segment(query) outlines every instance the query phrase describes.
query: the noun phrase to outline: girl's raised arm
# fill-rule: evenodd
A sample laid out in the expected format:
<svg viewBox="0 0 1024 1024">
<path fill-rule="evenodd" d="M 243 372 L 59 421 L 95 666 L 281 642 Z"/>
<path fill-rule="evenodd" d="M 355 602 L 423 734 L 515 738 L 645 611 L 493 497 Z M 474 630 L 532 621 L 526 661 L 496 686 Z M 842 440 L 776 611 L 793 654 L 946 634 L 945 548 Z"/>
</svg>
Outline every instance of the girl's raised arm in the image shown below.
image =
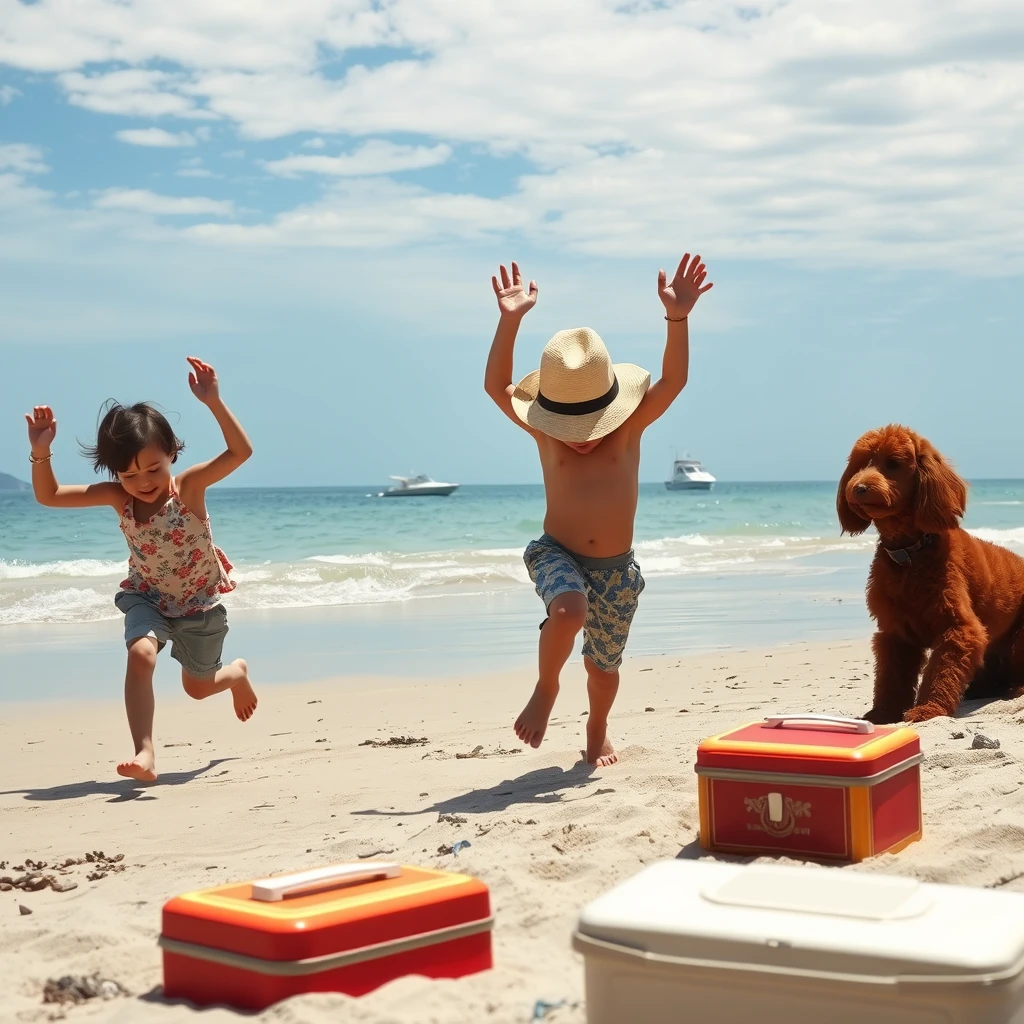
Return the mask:
<svg viewBox="0 0 1024 1024">
<path fill-rule="evenodd" d="M 76 508 L 109 505 L 118 510 L 124 499 L 124 492 L 119 483 L 108 482 L 85 485 L 60 485 L 57 481 L 51 465 L 51 446 L 55 438 L 57 423 L 49 406 L 36 406 L 32 415 L 26 414 L 31 453 L 33 491 L 37 502 L 48 507 Z"/>
<path fill-rule="evenodd" d="M 205 490 L 226 477 L 246 461 L 252 454 L 252 445 L 239 422 L 220 397 L 218 380 L 215 369 L 210 365 L 194 357 L 187 358 L 194 371 L 189 374 L 189 385 L 195 397 L 210 409 L 222 430 L 226 445 L 225 451 L 209 461 L 195 465 L 184 471 L 178 476 L 178 485 L 186 504 L 203 519 L 205 507 Z"/>
</svg>

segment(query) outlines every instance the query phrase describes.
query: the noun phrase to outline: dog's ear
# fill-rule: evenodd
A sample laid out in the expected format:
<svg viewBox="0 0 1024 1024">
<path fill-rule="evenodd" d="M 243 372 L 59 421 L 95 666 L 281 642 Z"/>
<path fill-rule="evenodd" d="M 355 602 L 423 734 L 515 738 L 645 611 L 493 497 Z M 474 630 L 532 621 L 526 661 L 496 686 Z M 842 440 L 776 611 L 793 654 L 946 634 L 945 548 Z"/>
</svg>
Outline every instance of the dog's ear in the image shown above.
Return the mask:
<svg viewBox="0 0 1024 1024">
<path fill-rule="evenodd" d="M 967 485 L 929 441 L 917 437 L 917 490 L 914 511 L 914 523 L 916 528 L 925 532 L 936 532 L 958 528 L 960 519 L 965 513 L 967 494 Z"/>
<path fill-rule="evenodd" d="M 842 532 L 857 535 L 862 533 L 871 525 L 871 521 L 857 514 L 850 505 L 846 497 L 847 486 L 852 477 L 863 468 L 867 461 L 870 445 L 867 439 L 870 435 L 864 435 L 854 447 L 849 456 L 846 468 L 839 482 L 836 499 L 837 512 Z"/>
</svg>

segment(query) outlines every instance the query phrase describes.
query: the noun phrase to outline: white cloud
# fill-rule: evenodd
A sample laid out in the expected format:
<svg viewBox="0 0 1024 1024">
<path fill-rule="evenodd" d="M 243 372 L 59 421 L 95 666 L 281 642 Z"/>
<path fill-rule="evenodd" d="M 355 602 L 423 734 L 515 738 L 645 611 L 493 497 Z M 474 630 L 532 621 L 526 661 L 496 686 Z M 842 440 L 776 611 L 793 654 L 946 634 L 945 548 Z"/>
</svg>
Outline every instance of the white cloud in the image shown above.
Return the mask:
<svg viewBox="0 0 1024 1024">
<path fill-rule="evenodd" d="M 1019 267 L 1024 257 L 1024 214 L 1017 200 L 1019 168 L 1024 162 L 1024 75 L 1018 58 L 1024 15 L 1020 0 L 867 1 L 753 0 L 735 7 L 704 0 L 524 0 L 513 9 L 488 0 L 466 5 L 437 0 L 293 0 L 288 4 L 239 5 L 231 0 L 181 0 L 174 4 L 96 0 L 28 5 L 0 0 L 0 61 L 28 70 L 55 72 L 71 102 L 95 112 L 142 117 L 219 118 L 245 139 L 264 140 L 310 131 L 368 143 L 343 156 L 293 155 L 267 165 L 278 175 L 386 174 L 428 164 L 400 162 L 397 152 L 422 155 L 470 149 L 480 154 L 473 179 L 487 180 L 487 195 L 380 191 L 363 198 L 378 205 L 354 212 L 348 192 L 335 191 L 264 224 L 210 232 L 285 244 L 346 244 L 377 216 L 385 238 L 400 237 L 398 210 L 409 215 L 407 237 L 418 238 L 426 221 L 447 238 L 513 231 L 545 246 L 615 255 L 652 253 L 691 239 L 719 255 L 911 266 Z M 528 169 L 496 199 L 485 158 L 513 157 Z M 386 46 L 377 66 L 339 66 L 347 49 Z M 320 149 L 318 134 L 302 147 Z"/>
<path fill-rule="evenodd" d="M 301 146 L 304 148 L 319 150 L 325 148 L 326 144 L 325 140 L 320 137 L 314 137 L 304 141 Z"/>
<path fill-rule="evenodd" d="M 19 259 L 29 262 L 39 258 L 41 249 L 46 248 L 37 231 L 39 220 L 46 216 L 51 207 L 52 194 L 27 181 L 28 176 L 45 174 L 49 170 L 38 147 L 23 143 L 0 144 L 0 222 L 4 229 L 0 234 L 0 258 L 3 254 L 5 235 L 22 227 L 26 233 L 18 255 Z"/>
<path fill-rule="evenodd" d="M 0 171 L 11 171 L 21 174 L 38 174 L 47 172 L 49 169 L 43 160 L 41 150 L 33 145 L 21 143 L 0 144 Z"/>
<path fill-rule="evenodd" d="M 123 142 L 138 146 L 164 148 L 172 148 L 191 147 L 196 145 L 196 138 L 191 134 L 187 132 L 172 133 L 158 128 L 147 128 L 145 129 L 129 129 L 117 131 L 115 136 Z"/>
<path fill-rule="evenodd" d="M 528 214 L 516 203 L 464 194 L 443 194 L 385 179 L 348 179 L 319 200 L 280 214 L 270 223 L 258 225 L 199 224 L 186 230 L 191 237 L 209 242 L 295 246 L 312 245 L 317 246 L 379 249 L 416 242 L 473 241 L 495 240 L 506 232 L 528 227 Z"/>
<path fill-rule="evenodd" d="M 98 194 L 93 204 L 96 209 L 128 211 L 157 216 L 205 216 L 230 217 L 235 213 L 234 203 L 202 197 L 182 197 L 161 195 L 145 190 L 119 189 L 107 189 Z"/>
<path fill-rule="evenodd" d="M 442 144 L 431 147 L 394 144 L 385 140 L 369 140 L 350 154 L 333 157 L 320 155 L 292 155 L 276 161 L 267 162 L 265 166 L 273 174 L 283 177 L 294 177 L 304 173 L 322 174 L 332 176 L 357 176 L 380 175 L 425 168 L 445 163 L 450 157 L 452 152 L 449 146 Z"/>
<path fill-rule="evenodd" d="M 5 84 L 0 86 L 0 106 L 6 106 L 12 103 L 16 96 L 22 95 L 20 91 L 12 86 Z"/>
<path fill-rule="evenodd" d="M 217 178 L 223 178 L 223 175 L 216 173 L 205 167 L 202 158 L 196 157 L 182 160 L 176 174 L 181 177 L 210 179 Z"/>
<path fill-rule="evenodd" d="M 76 0 L 72 3 L 42 1 L 32 5 L 10 0 L 1 0 L 0 62 L 35 71 L 65 71 L 110 61 L 139 66 L 154 60 L 196 68 L 301 69 L 315 62 L 321 46 L 331 50 L 352 47 L 371 47 L 398 39 L 387 12 L 376 10 L 375 0 L 291 0 L 286 4 L 271 3 L 239 4 L 232 0 L 177 0 L 172 5 L 141 0 Z"/>
<path fill-rule="evenodd" d="M 136 117 L 157 117 L 174 116 L 187 119 L 211 118 L 217 116 L 209 111 L 198 108 L 192 98 L 182 94 L 187 81 L 184 75 L 174 75 L 160 71 L 132 69 L 88 75 L 77 72 L 69 72 L 58 76 L 71 104 L 99 113 Z"/>
</svg>

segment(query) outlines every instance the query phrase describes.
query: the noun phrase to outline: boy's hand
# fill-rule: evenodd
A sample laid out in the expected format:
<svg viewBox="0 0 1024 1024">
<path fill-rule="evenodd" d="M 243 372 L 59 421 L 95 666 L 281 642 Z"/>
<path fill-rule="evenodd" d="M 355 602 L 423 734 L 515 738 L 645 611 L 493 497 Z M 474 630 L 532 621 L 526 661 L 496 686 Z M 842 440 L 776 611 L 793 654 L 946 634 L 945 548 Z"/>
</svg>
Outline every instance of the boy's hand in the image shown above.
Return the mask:
<svg viewBox="0 0 1024 1024">
<path fill-rule="evenodd" d="M 33 453 L 42 454 L 48 452 L 55 438 L 57 423 L 50 408 L 46 406 L 36 406 L 33 411 L 33 415 L 25 414 L 28 425 L 28 436 Z"/>
<path fill-rule="evenodd" d="M 186 357 L 194 372 L 189 373 L 189 385 L 192 392 L 197 399 L 207 405 L 212 401 L 219 399 L 219 382 L 214 368 L 210 365 L 195 357 Z"/>
<path fill-rule="evenodd" d="M 664 270 L 659 270 L 658 283 L 658 292 L 668 317 L 676 319 L 684 318 L 689 314 L 699 297 L 713 286 L 711 282 L 704 284 L 707 275 L 706 268 L 699 255 L 695 255 L 691 261 L 689 253 L 685 253 L 671 282 L 667 283 L 667 276 Z"/>
<path fill-rule="evenodd" d="M 504 265 L 500 265 L 501 286 L 496 277 L 492 276 L 492 284 L 502 316 L 521 317 L 533 307 L 537 301 L 538 289 L 535 281 L 530 281 L 528 290 L 523 287 L 521 275 L 517 263 L 513 261 L 511 281 Z"/>
</svg>

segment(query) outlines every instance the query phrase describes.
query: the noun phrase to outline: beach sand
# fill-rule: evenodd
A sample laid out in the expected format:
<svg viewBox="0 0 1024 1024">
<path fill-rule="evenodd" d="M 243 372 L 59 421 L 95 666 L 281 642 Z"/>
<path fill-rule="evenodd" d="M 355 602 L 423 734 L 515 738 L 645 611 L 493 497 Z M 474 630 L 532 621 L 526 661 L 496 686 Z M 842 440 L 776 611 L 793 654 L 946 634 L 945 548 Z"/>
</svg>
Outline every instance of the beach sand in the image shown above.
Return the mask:
<svg viewBox="0 0 1024 1024">
<path fill-rule="evenodd" d="M 6 704 L 0 729 L 5 771 L 0 796 L 0 859 L 10 865 L 82 857 L 88 850 L 125 856 L 105 877 L 87 881 L 95 863 L 69 868 L 74 891 L 0 892 L 0 1021 L 43 1021 L 57 1011 L 40 997 L 47 977 L 96 972 L 121 983 L 131 995 L 68 1009 L 68 1020 L 117 1022 L 256 1021 L 305 1022 L 527 1022 L 537 1001 L 566 1004 L 546 1014 L 548 1024 L 584 1021 L 582 965 L 569 943 L 578 912 L 585 903 L 656 859 L 699 856 L 696 781 L 692 768 L 698 739 L 781 710 L 858 714 L 870 706 L 871 664 L 867 642 L 856 641 L 628 660 L 612 722 L 621 763 L 598 771 L 580 764 L 586 702 L 582 667 L 570 664 L 547 738 L 540 750 L 522 750 L 510 728 L 533 686 L 523 672 L 458 680 L 346 679 L 261 690 L 258 714 L 245 726 L 233 720 L 227 695 L 201 703 L 160 695 L 157 711 L 158 786 L 140 787 L 116 777 L 112 765 L 130 751 L 121 706 L 112 702 Z M 162 903 L 182 891 L 369 856 L 469 872 L 489 883 L 496 915 L 494 971 L 458 981 L 401 980 L 357 1001 L 329 994 L 296 998 L 250 1018 L 219 1007 L 198 1016 L 192 1006 L 162 1001 L 158 936 Z M 925 880 L 1024 890 L 1024 701 L 966 706 L 959 720 L 938 719 L 920 727 L 924 751 L 924 839 L 897 856 L 883 856 L 855 869 L 911 875 Z M 427 737 L 426 745 L 396 748 L 359 746 L 365 740 L 402 736 Z M 1001 741 L 1000 749 L 970 749 L 978 732 Z M 437 850 L 462 838 L 472 843 L 455 858 Z"/>
</svg>

